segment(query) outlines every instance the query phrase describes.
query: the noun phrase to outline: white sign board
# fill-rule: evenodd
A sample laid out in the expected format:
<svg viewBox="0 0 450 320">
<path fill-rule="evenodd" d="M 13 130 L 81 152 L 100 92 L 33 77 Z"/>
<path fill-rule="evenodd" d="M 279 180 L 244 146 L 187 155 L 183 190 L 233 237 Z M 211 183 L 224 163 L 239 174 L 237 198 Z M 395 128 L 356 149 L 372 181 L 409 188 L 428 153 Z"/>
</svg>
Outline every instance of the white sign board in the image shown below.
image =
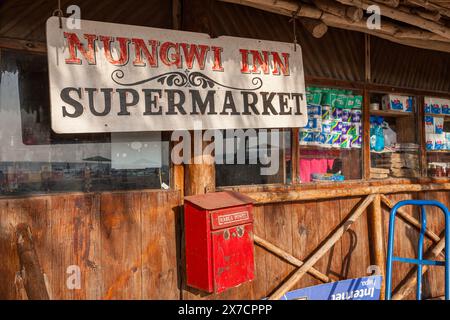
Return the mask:
<svg viewBox="0 0 450 320">
<path fill-rule="evenodd" d="M 297 45 L 296 51 L 293 44 L 231 37 L 212 38 L 205 34 L 81 20 L 81 29 L 68 29 L 64 18 L 61 29 L 57 16 L 47 19 L 47 42 L 51 98 L 52 129 L 58 133 L 151 131 L 207 129 L 304 127 L 307 121 L 304 77 L 301 48 Z"/>
</svg>

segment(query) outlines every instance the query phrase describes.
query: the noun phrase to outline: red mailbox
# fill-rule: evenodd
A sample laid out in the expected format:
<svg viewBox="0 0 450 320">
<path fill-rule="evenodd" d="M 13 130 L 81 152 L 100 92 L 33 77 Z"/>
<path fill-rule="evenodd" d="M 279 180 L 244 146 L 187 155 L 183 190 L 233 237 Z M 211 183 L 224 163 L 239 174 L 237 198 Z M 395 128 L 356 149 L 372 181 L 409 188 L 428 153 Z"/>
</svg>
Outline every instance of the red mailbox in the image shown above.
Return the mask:
<svg viewBox="0 0 450 320">
<path fill-rule="evenodd" d="M 186 262 L 187 285 L 204 291 L 218 293 L 254 279 L 253 217 L 252 219 L 253 200 L 245 195 L 234 192 L 218 192 L 201 195 L 185 197 L 184 209 Z"/>
</svg>

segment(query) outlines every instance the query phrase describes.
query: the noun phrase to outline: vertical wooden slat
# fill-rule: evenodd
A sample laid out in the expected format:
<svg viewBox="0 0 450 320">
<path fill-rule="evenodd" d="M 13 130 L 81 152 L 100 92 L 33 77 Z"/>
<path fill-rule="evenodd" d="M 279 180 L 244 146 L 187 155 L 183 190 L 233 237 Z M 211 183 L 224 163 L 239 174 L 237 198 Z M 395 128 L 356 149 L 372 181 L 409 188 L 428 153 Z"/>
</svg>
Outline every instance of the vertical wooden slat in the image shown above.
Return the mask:
<svg viewBox="0 0 450 320">
<path fill-rule="evenodd" d="M 103 296 L 104 299 L 141 299 L 142 277 L 141 269 L 142 265 L 141 221 L 140 216 L 140 208 L 141 194 L 137 192 L 131 192 L 129 193 L 116 193 L 102 194 L 100 207 L 101 221 L 101 265 L 103 276 L 104 291 Z"/>
<path fill-rule="evenodd" d="M 292 254 L 292 209 L 290 205 L 286 204 L 282 206 L 274 204 L 264 206 L 265 232 L 265 239 L 280 248 Z M 293 266 L 288 264 L 273 254 L 266 254 L 265 262 L 266 266 L 266 280 L 269 293 L 277 288 L 285 277 L 289 275 L 294 270 Z"/>
<path fill-rule="evenodd" d="M 177 243 L 177 223 L 179 212 L 179 192 L 143 192 L 141 196 L 141 221 L 142 243 L 142 299 L 179 299 L 178 278 L 178 269 L 177 262 L 179 247 Z"/>
</svg>

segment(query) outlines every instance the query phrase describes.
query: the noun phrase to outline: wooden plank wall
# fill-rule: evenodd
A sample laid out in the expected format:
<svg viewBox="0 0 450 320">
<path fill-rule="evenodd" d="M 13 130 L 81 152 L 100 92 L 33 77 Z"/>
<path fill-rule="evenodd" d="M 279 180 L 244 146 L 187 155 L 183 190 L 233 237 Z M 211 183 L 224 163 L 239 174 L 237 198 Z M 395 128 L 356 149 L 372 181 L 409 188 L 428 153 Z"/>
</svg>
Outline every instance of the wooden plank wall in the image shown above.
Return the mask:
<svg viewBox="0 0 450 320">
<path fill-rule="evenodd" d="M 91 194 L 74 194 L 0 200 L 0 299 L 18 299 L 14 283 L 14 277 L 19 268 L 12 229 L 19 223 L 28 223 L 32 229 L 37 252 L 42 266 L 49 279 L 53 299 L 259 299 L 269 295 L 295 268 L 255 245 L 255 256 L 256 280 L 218 295 L 209 295 L 185 287 L 182 282 L 180 256 L 180 201 L 178 192 L 142 191 L 138 192 Z M 361 201 L 362 197 L 332 200 L 260 205 L 255 208 L 255 233 L 302 260 L 306 259 L 325 238 Z M 367 275 L 367 269 L 371 264 L 367 217 L 367 211 L 315 266 L 321 272 L 338 279 L 354 278 Z M 395 254 L 412 258 L 416 252 L 417 232 L 399 219 L 396 225 Z M 443 272 L 436 266 L 424 278 L 424 293 L 426 297 L 437 297 L 443 294 Z M 395 202 L 406 199 L 436 199 L 450 206 L 449 192 L 428 192 L 419 194 L 396 194 L 387 196 Z M 81 290 L 68 290 L 66 286 L 68 275 L 65 270 L 71 265 L 81 266 Z M 430 209 L 428 225 L 435 233 L 440 234 L 444 224 L 442 214 Z M 406 274 L 411 266 L 404 264 L 394 264 L 394 288 Z M 301 279 L 296 288 L 319 284 L 319 281 L 307 274 Z M 385 235 L 387 240 L 388 210 L 383 206 Z M 418 213 L 410 211 L 416 218 Z"/>
<path fill-rule="evenodd" d="M 180 198 L 178 192 L 144 191 L 140 192 L 89 194 L 77 194 L 35 197 L 23 199 L 0 200 L 0 282 L 0 299 L 17 299 L 14 283 L 14 277 L 19 268 L 13 232 L 15 226 L 20 223 L 28 223 L 32 230 L 37 253 L 42 267 L 49 280 L 52 299 L 179 299 L 178 258 L 178 226 Z M 69 290 L 65 284 L 69 275 L 65 272 L 70 265 L 78 265 L 81 270 L 81 290 Z"/>
</svg>

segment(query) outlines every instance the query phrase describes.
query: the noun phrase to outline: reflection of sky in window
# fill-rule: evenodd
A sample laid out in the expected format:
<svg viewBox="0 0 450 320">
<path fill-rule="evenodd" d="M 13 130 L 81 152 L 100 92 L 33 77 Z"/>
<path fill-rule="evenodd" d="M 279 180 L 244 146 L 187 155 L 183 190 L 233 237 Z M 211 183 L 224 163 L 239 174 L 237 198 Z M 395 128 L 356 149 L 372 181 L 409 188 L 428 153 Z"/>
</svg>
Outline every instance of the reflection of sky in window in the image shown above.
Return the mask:
<svg viewBox="0 0 450 320">
<path fill-rule="evenodd" d="M 111 143 L 91 143 L 44 145 L 24 145 L 22 137 L 22 126 L 19 93 L 19 73 L 6 71 L 1 73 L 0 88 L 0 162 L 47 162 L 80 163 L 87 162 L 83 159 L 91 158 L 112 160 L 114 169 L 139 169 L 161 167 L 162 163 L 161 152 L 168 152 L 169 146 L 168 142 L 161 143 L 161 136 L 160 132 L 130 134 L 126 133 L 117 133 L 112 135 Z M 115 158 L 116 153 L 126 154 L 126 157 Z"/>
</svg>

